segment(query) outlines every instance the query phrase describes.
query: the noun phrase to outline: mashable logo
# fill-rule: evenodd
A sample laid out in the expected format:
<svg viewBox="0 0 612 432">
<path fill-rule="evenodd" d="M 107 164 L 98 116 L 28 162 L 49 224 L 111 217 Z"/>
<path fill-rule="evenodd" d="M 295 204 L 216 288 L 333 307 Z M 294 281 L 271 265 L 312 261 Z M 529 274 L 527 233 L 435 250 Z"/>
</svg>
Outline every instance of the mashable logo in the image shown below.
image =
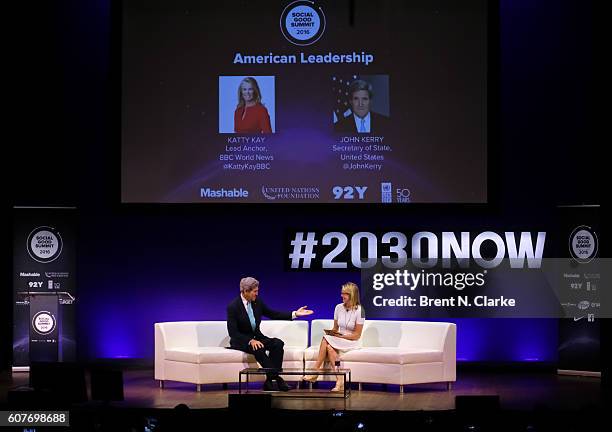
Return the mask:
<svg viewBox="0 0 612 432">
<path fill-rule="evenodd" d="M 242 188 L 238 189 L 237 188 L 229 189 L 222 188 L 218 189 L 206 188 L 200 188 L 200 197 L 203 198 L 248 198 L 249 194 L 248 190 Z"/>
</svg>

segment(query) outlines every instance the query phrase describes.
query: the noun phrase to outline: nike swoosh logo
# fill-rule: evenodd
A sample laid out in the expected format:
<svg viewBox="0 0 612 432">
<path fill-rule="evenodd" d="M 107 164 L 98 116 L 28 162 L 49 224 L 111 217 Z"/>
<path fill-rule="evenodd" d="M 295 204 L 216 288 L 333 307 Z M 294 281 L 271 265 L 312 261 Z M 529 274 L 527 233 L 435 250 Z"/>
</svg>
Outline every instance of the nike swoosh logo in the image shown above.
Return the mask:
<svg viewBox="0 0 612 432">
<path fill-rule="evenodd" d="M 579 321 L 581 319 L 586 318 L 583 316 L 581 317 L 577 317 L 579 318 L 574 317 L 574 322 Z"/>
</svg>

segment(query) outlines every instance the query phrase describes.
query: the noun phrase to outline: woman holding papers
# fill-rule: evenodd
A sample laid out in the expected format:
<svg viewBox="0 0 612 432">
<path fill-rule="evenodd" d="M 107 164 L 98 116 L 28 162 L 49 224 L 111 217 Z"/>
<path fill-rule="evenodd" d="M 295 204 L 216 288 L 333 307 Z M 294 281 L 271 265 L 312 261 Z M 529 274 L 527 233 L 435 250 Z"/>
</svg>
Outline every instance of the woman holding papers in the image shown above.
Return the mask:
<svg viewBox="0 0 612 432">
<path fill-rule="evenodd" d="M 335 307 L 334 316 L 334 325 L 332 329 L 325 330 L 325 334 L 322 339 L 320 344 L 318 356 L 314 368 L 321 370 L 327 358 L 333 367 L 343 353 L 359 348 L 361 344 L 360 340 L 365 320 L 364 312 L 360 303 L 358 286 L 351 282 L 343 283 L 341 292 L 342 302 Z M 343 391 L 343 382 L 337 379 L 337 384 L 331 391 Z M 314 382 L 318 379 L 318 375 L 310 375 L 303 378 L 305 381 Z"/>
</svg>

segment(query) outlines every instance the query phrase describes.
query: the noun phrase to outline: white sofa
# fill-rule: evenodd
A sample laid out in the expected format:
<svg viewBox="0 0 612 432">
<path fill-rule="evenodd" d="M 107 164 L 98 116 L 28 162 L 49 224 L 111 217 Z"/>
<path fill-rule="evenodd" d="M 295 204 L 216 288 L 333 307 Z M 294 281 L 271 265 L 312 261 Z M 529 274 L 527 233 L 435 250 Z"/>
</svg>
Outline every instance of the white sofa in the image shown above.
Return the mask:
<svg viewBox="0 0 612 432">
<path fill-rule="evenodd" d="M 456 380 L 456 325 L 450 323 L 430 322 L 366 320 L 362 336 L 362 348 L 345 353 L 341 358 L 341 367 L 351 369 L 352 381 L 360 383 L 379 383 L 400 385 L 400 393 L 406 384 L 445 382 L 448 386 Z M 195 383 L 199 392 L 202 384 L 237 382 L 239 371 L 247 367 L 258 367 L 254 357 L 240 351 L 228 349 L 229 339 L 226 321 L 193 321 L 155 323 L 155 379 L 160 381 L 160 387 L 166 380 Z M 313 368 L 324 328 L 331 328 L 334 320 L 313 320 L 311 324 L 311 346 L 308 347 L 308 321 L 261 321 L 261 331 L 269 337 L 277 337 L 285 342 L 283 368 Z M 289 380 L 300 380 L 301 376 L 285 376 Z"/>
<path fill-rule="evenodd" d="M 400 385 L 400 392 L 403 392 L 403 385 L 420 383 L 445 382 L 450 390 L 452 382 L 456 381 L 456 325 L 451 323 L 432 322 L 366 320 L 362 334 L 362 348 L 345 353 L 341 357 L 341 367 L 351 369 L 352 382 L 365 383 L 379 383 Z M 305 350 L 305 368 L 314 367 L 323 333 L 323 329 L 333 327 L 333 320 L 313 320 L 311 324 L 311 346 Z M 326 379 L 320 376 L 319 380 Z"/>
<path fill-rule="evenodd" d="M 188 321 L 186 322 L 167 322 L 155 324 L 155 379 L 160 381 L 160 388 L 166 380 L 195 383 L 199 392 L 202 384 L 219 383 L 233 383 L 238 381 L 239 371 L 248 367 L 259 367 L 254 357 L 241 351 L 229 349 L 229 338 L 226 321 Z M 283 368 L 303 368 L 304 351 L 308 343 L 308 321 L 280 321 L 261 321 L 261 330 L 266 336 L 279 338 L 285 342 Z M 300 380 L 301 376 L 286 376 L 286 379 Z"/>
</svg>

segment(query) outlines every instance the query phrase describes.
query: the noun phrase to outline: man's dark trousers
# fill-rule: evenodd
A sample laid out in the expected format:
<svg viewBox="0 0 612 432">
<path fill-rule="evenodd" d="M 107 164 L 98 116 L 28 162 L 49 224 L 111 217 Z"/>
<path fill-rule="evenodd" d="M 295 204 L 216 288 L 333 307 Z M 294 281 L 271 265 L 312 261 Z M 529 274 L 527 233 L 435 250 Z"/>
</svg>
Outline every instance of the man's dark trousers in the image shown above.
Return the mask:
<svg viewBox="0 0 612 432">
<path fill-rule="evenodd" d="M 254 350 L 249 344 L 245 352 L 254 355 L 258 363 L 264 368 L 278 370 L 282 368 L 282 364 L 284 352 L 284 342 L 277 338 L 263 338 L 259 341 L 264 344 L 264 347 Z M 268 379 L 276 378 L 277 373 L 267 374 Z M 267 350 L 270 355 L 265 355 Z"/>
</svg>

